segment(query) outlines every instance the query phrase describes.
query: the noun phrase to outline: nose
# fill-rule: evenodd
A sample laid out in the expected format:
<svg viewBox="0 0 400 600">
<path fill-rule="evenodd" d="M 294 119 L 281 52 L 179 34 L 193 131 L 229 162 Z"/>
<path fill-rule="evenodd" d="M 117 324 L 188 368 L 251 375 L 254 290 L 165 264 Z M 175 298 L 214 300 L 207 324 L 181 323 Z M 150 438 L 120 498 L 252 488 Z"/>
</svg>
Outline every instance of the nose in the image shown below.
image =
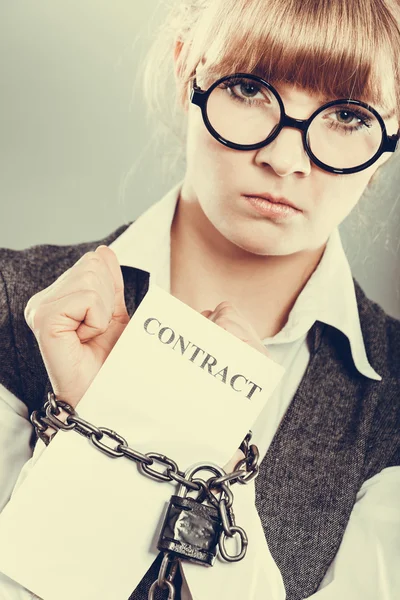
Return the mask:
<svg viewBox="0 0 400 600">
<path fill-rule="evenodd" d="M 283 177 L 296 173 L 305 176 L 309 175 L 311 170 L 311 161 L 304 148 L 301 131 L 288 127 L 284 127 L 276 138 L 269 144 L 256 151 L 255 161 L 261 166 L 268 165 L 273 169 L 278 176 Z"/>
</svg>

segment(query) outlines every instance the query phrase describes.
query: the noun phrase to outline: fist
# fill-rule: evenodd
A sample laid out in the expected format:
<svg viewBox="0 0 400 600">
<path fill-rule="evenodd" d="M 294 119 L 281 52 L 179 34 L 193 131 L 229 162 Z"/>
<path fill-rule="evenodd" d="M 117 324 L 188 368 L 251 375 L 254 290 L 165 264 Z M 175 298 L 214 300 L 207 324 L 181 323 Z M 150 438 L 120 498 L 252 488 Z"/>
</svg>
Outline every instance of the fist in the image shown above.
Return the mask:
<svg viewBox="0 0 400 600">
<path fill-rule="evenodd" d="M 115 253 L 106 246 L 99 246 L 95 251 L 86 253 L 69 269 L 62 274 L 53 284 L 31 297 L 26 306 L 24 314 L 27 323 L 36 337 L 53 390 L 56 396 L 75 407 L 98 372 L 129 321 L 129 316 L 125 305 L 122 273 Z"/>
</svg>

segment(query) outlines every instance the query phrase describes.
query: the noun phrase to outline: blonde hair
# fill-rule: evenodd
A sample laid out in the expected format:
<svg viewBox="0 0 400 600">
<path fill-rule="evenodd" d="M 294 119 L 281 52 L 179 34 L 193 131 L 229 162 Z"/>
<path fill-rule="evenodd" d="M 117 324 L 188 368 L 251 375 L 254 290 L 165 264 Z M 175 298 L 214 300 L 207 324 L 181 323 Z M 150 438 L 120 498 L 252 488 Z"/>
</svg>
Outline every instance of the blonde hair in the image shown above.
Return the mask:
<svg viewBox="0 0 400 600">
<path fill-rule="evenodd" d="M 188 107 L 190 84 L 199 72 L 208 84 L 225 75 L 237 72 L 245 72 L 259 74 L 272 83 L 287 82 L 300 86 L 313 93 L 323 94 L 332 98 L 353 98 L 367 101 L 373 106 L 387 110 L 395 109 L 400 122 L 400 0 L 163 0 L 169 10 L 167 17 L 154 33 L 154 39 L 143 65 L 144 95 L 147 107 L 147 119 L 157 117 L 162 129 L 158 129 L 157 136 L 162 133 L 168 136 L 168 146 L 171 147 L 171 132 L 180 141 L 176 161 L 181 157 L 186 130 L 186 121 L 182 107 Z M 175 80 L 174 50 L 177 40 L 182 44 L 179 60 L 179 80 L 178 91 Z M 164 155 L 170 170 L 172 156 Z M 201 64 L 206 54 L 206 64 Z"/>
</svg>

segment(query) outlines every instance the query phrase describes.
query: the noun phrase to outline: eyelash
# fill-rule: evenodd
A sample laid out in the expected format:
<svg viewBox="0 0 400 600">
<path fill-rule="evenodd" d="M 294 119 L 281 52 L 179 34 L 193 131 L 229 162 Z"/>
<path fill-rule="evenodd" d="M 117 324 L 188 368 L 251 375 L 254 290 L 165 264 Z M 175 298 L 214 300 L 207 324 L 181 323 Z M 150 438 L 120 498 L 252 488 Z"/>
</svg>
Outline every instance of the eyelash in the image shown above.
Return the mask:
<svg viewBox="0 0 400 600">
<path fill-rule="evenodd" d="M 346 112 L 354 117 L 359 119 L 362 122 L 355 125 L 349 125 L 341 124 L 336 121 L 331 121 L 327 124 L 330 129 L 339 130 L 345 133 L 352 133 L 361 129 L 365 127 L 369 129 L 371 127 L 371 123 L 369 119 L 365 117 L 364 113 L 355 109 L 350 110 L 344 110 Z M 329 115 L 333 114 L 337 114 L 343 111 L 341 110 L 333 111 L 333 113 L 329 113 Z"/>
<path fill-rule="evenodd" d="M 248 106 L 253 105 L 259 102 L 262 103 L 264 101 L 245 98 L 240 97 L 234 92 L 234 88 L 241 84 L 246 80 L 242 79 L 235 80 L 233 84 L 232 81 L 229 85 L 224 83 L 220 86 L 224 89 L 228 89 L 231 93 L 231 97 L 232 99 Z M 258 84 L 252 84 L 254 88 L 259 90 L 262 89 L 256 85 Z"/>
<path fill-rule="evenodd" d="M 351 111 L 346 111 L 354 117 L 360 119 L 361 123 L 351 126 L 346 126 L 345 124 L 341 124 L 332 120 L 328 123 L 328 127 L 336 131 L 341 131 L 346 134 L 351 134 L 354 132 L 364 128 L 370 128 L 371 126 L 369 119 L 366 119 L 364 113 L 356 109 L 352 109 Z M 258 103 L 265 104 L 265 102 L 261 100 L 257 100 L 241 97 L 234 92 L 234 88 L 246 81 L 245 79 L 238 79 L 228 85 L 224 83 L 220 86 L 224 89 L 228 89 L 231 93 L 231 98 L 235 101 L 248 106 L 253 105 Z M 252 84 L 255 89 L 259 91 L 262 89 L 256 85 L 258 84 Z M 342 111 L 338 110 L 328 114 L 337 114 Z"/>
</svg>

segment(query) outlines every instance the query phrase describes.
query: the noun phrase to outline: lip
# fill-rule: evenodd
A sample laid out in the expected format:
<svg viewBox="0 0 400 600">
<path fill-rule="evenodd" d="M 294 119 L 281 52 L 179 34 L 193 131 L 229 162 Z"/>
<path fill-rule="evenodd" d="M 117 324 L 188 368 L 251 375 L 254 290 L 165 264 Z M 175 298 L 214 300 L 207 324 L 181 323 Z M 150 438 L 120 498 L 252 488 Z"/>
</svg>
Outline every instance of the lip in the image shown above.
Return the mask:
<svg viewBox="0 0 400 600">
<path fill-rule="evenodd" d="M 275 197 L 270 194 L 266 194 L 252 193 L 250 194 L 242 194 L 248 197 L 256 197 L 264 199 L 269 201 L 273 203 L 281 204 L 289 206 L 296 210 L 300 212 L 302 212 L 300 208 L 298 208 L 295 204 L 291 202 L 287 199 L 283 197 Z"/>
<path fill-rule="evenodd" d="M 289 219 L 298 218 L 302 213 L 302 211 L 298 210 L 290 205 L 271 201 L 267 198 L 254 196 L 243 196 L 243 198 L 246 203 L 251 206 L 252 210 L 269 220 L 277 222 L 283 222 Z"/>
</svg>

